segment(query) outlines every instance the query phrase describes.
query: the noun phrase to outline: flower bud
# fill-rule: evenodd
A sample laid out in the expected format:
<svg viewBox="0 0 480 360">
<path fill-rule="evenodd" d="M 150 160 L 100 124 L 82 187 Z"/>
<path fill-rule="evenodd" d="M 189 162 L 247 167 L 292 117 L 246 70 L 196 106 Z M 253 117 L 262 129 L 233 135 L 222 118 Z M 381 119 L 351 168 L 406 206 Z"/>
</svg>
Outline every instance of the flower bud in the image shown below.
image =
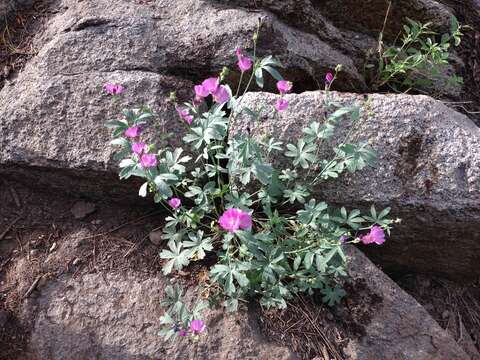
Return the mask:
<svg viewBox="0 0 480 360">
<path fill-rule="evenodd" d="M 337 64 L 335 68 L 335 72 L 341 72 L 342 70 L 342 64 Z"/>
<path fill-rule="evenodd" d="M 230 71 L 228 67 L 223 67 L 223 68 L 220 74 L 220 80 L 222 81 L 228 76 Z"/>
</svg>

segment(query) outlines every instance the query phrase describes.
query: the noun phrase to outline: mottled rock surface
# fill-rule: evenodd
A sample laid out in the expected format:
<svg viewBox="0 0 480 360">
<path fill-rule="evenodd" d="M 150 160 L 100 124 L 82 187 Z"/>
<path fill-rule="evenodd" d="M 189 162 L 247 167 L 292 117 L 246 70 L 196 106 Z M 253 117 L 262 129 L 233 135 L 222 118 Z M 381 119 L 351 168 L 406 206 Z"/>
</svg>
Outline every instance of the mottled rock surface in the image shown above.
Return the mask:
<svg viewBox="0 0 480 360">
<path fill-rule="evenodd" d="M 362 120 L 352 127 L 351 139 L 361 142 L 368 142 L 379 156 L 377 167 L 362 170 L 352 175 L 345 174 L 340 181 L 321 182 L 317 188 L 309 188 L 317 198 L 324 199 L 331 203 L 345 204 L 367 208 L 371 202 L 378 208 L 392 206 L 392 216 L 402 218 L 402 223 L 396 226 L 392 237 L 386 246 L 367 251 L 386 266 L 456 276 L 463 279 L 480 275 L 480 182 L 480 129 L 465 116 L 426 96 L 386 95 L 369 95 L 368 99 L 358 95 L 334 93 L 332 98 L 348 103 L 356 102 L 364 108 Z M 258 139 L 270 135 L 284 142 L 295 142 L 301 136 L 303 128 L 314 120 L 322 121 L 324 92 L 308 92 L 298 95 L 288 95 L 289 107 L 287 111 L 263 117 L 255 124 L 251 123 L 248 116 L 240 116 L 231 128 L 233 133 L 247 131 L 247 126 Z M 275 95 L 263 93 L 252 93 L 246 95 L 243 105 L 256 109 L 274 103 Z M 341 127 L 331 143 L 323 146 L 322 153 L 326 155 L 331 144 L 343 141 L 349 128 L 346 121 Z M 291 162 L 280 156 L 277 160 L 282 166 L 289 166 Z"/>
<path fill-rule="evenodd" d="M 197 343 L 189 341 L 178 341 L 166 342 L 156 334 L 161 327 L 159 319 L 163 311 L 159 305 L 167 279 L 155 278 L 143 278 L 136 273 L 127 277 L 123 276 L 93 274 L 83 276 L 78 279 L 60 279 L 42 290 L 38 303 L 39 310 L 30 342 L 30 352 L 40 359 L 62 360 L 67 358 L 72 360 L 109 359 L 223 359 L 271 359 L 292 360 L 298 358 L 287 349 L 269 342 L 261 336 L 254 318 L 245 313 L 229 316 L 219 312 L 210 312 L 208 324 L 208 338 Z"/>
<path fill-rule="evenodd" d="M 382 301 L 381 306 L 375 311 L 375 315 L 366 326 L 366 335 L 360 340 L 349 341 L 345 351 L 348 359 L 363 360 L 383 359 L 428 360 L 471 359 L 453 339 L 428 313 L 414 298 L 407 294 L 386 275 L 381 271 L 364 255 L 358 249 L 351 247 L 347 252 L 351 260 L 349 274 L 353 282 L 364 280 L 370 290 L 378 294 Z"/>
</svg>

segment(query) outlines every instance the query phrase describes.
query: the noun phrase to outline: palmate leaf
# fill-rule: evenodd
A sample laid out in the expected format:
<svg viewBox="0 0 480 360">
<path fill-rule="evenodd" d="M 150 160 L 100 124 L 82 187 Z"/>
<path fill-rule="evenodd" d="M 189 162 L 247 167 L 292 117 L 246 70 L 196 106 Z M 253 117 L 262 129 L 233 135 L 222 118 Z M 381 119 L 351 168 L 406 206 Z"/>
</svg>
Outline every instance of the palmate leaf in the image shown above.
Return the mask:
<svg viewBox="0 0 480 360">
<path fill-rule="evenodd" d="M 341 224 L 346 224 L 352 228 L 352 229 L 357 230 L 365 220 L 362 216 L 359 216 L 361 212 L 357 209 L 352 210 L 349 214 L 347 211 L 343 206 L 340 210 L 339 216 L 332 217 L 334 218 L 332 219 Z"/>
<path fill-rule="evenodd" d="M 188 238 L 189 236 L 190 241 L 183 242 L 183 246 L 190 249 L 191 253 L 190 253 L 189 257 L 194 257 L 194 256 L 198 259 L 202 259 L 206 256 L 205 251 L 209 251 L 213 250 L 212 240 L 210 237 L 204 238 L 203 237 L 204 232 L 202 230 L 198 230 L 196 234 L 192 233 L 188 233 Z"/>
<path fill-rule="evenodd" d="M 332 306 L 338 303 L 340 303 L 341 299 L 346 295 L 346 292 L 339 286 L 337 285 L 333 288 L 326 286 L 323 290 L 322 288 L 321 292 L 324 296 L 322 298 L 323 302 L 329 304 L 327 305 Z"/>
<path fill-rule="evenodd" d="M 297 146 L 291 144 L 287 144 L 288 151 L 284 153 L 288 157 L 294 157 L 293 164 L 295 166 L 301 165 L 300 166 L 305 169 L 308 168 L 310 164 L 316 161 L 316 157 L 314 153 L 317 148 L 314 144 L 310 144 L 306 143 L 304 139 L 302 138 L 297 141 Z"/>
<path fill-rule="evenodd" d="M 271 182 L 272 172 L 273 174 L 273 169 L 272 165 L 255 161 L 252 165 L 252 172 L 255 176 L 262 184 L 267 185 Z"/>
<path fill-rule="evenodd" d="M 178 244 L 174 241 L 170 240 L 168 243 L 169 250 L 164 249 L 160 254 L 160 258 L 164 259 L 168 259 L 167 263 L 163 267 L 163 271 L 165 275 L 171 273 L 174 267 L 178 271 L 189 264 L 189 256 L 191 252 L 190 250 L 182 250 L 182 243 L 178 243 Z"/>
<path fill-rule="evenodd" d="M 302 204 L 305 202 L 305 197 L 309 196 L 310 194 L 304 186 L 297 184 L 296 184 L 294 188 L 295 189 L 285 189 L 283 192 L 283 196 L 288 199 L 289 203 L 293 204 L 297 201 Z"/>
<path fill-rule="evenodd" d="M 328 207 L 328 206 L 325 202 L 321 202 L 317 204 L 315 199 L 311 199 L 305 206 L 304 209 L 297 211 L 297 218 L 300 223 L 304 224 L 308 224 L 315 223 L 316 221 Z"/>
</svg>

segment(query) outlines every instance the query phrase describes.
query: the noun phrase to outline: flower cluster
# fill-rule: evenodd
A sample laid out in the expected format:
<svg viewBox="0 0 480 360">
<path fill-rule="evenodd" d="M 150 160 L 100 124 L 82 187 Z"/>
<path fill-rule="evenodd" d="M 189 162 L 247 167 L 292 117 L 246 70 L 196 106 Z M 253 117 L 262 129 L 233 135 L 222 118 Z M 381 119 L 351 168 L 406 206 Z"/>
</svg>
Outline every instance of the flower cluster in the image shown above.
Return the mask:
<svg viewBox="0 0 480 360">
<path fill-rule="evenodd" d="M 199 85 L 195 85 L 194 89 L 195 91 L 195 98 L 197 101 L 201 101 L 205 98 L 211 95 L 217 104 L 223 104 L 229 101 L 231 96 L 228 90 L 224 85 L 220 85 L 220 80 L 217 76 L 217 78 L 209 78 L 205 80 Z"/>
<path fill-rule="evenodd" d="M 167 147 L 160 149 L 139 140 L 147 120 L 154 114 L 146 109 L 124 110 L 124 118 L 107 123 L 116 138 L 111 143 L 120 147 L 120 178 L 136 176 L 145 180 L 138 193 L 144 197 L 151 193 L 156 203 L 161 203 L 168 212 L 162 236 L 166 244 L 159 254 L 165 274 L 184 270 L 190 263 L 209 258 L 202 265 L 206 274 L 201 285 L 206 290 L 191 304 L 182 299 L 183 292 L 179 284 L 166 287 L 162 304 L 168 308 L 160 320 L 165 327 L 159 332 L 166 337 L 197 337 L 205 331 L 202 311 L 208 306 L 207 297 L 212 302 L 220 302 L 229 311 L 235 311 L 241 303 L 255 294 L 262 306 L 284 308 L 296 294 L 318 291 L 327 305 L 337 304 L 346 294 L 338 284 L 338 278 L 346 275 L 346 257 L 343 250 L 346 244 L 357 243 L 382 245 L 393 221 L 388 219 L 389 207 L 378 213 L 373 205 L 369 215 L 361 215 L 361 210 L 332 207 L 316 198 L 314 191 L 322 180 L 336 179 L 347 171 L 351 173 L 374 164 L 375 155 L 366 144 L 351 144 L 348 139 L 335 145 L 330 159 L 321 158 L 320 144 L 325 140 L 334 141 L 335 129 L 341 119 L 354 121 L 360 117 L 360 108 L 355 104 L 341 106 L 329 99 L 328 91 L 341 67 L 325 76 L 326 89 L 324 101 L 325 118 L 309 123 L 297 141 L 285 144 L 272 138 L 259 139 L 247 132 L 228 136 L 231 120 L 243 113 L 257 119 L 271 109 L 241 107 L 241 100 L 254 80 L 258 87 L 264 87 L 264 72 L 275 78 L 279 96 L 273 106 L 277 111 L 285 111 L 289 105 L 286 97 L 293 89 L 292 81 L 284 80 L 276 69 L 282 65 L 270 56 L 260 59 L 256 57 L 256 36 L 252 55 L 248 57 L 242 49 L 236 49 L 237 63 L 241 76 L 235 93 L 225 81 L 225 70 L 217 77 L 211 77 L 194 86 L 191 102 L 176 104 L 176 97 L 171 97 L 182 123 L 186 125 L 183 140 L 188 150 Z M 278 155 L 290 160 L 288 168 L 278 169 L 272 160 Z M 245 75 L 247 86 L 242 84 Z"/>
</svg>

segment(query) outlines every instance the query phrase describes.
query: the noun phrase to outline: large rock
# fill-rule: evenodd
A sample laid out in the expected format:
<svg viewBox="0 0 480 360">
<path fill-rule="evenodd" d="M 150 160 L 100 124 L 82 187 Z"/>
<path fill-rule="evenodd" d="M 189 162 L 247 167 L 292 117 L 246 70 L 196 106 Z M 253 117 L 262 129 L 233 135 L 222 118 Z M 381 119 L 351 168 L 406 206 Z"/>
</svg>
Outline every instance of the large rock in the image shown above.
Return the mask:
<svg viewBox="0 0 480 360">
<path fill-rule="evenodd" d="M 377 294 L 381 300 L 381 306 L 375 308 L 373 317 L 367 325 L 365 330 L 366 334 L 362 339 L 349 341 L 345 351 L 348 359 L 362 360 L 385 359 L 399 359 L 412 360 L 429 359 L 434 360 L 471 359 L 451 337 L 428 313 L 415 299 L 406 293 L 356 248 L 351 247 L 347 250 L 350 260 L 350 267 L 348 271 L 351 283 L 365 281 L 369 290 Z M 366 306 L 375 306 L 375 304 L 366 304 Z"/>
<path fill-rule="evenodd" d="M 129 276 L 117 274 L 85 274 L 74 277 L 64 276 L 42 288 L 36 299 L 29 301 L 27 310 L 35 320 L 29 341 L 29 351 L 38 358 L 54 360 L 67 358 L 72 360 L 103 359 L 156 359 L 163 358 L 186 359 L 300 359 L 298 355 L 292 353 L 286 348 L 274 343 L 275 339 L 267 339 L 260 333 L 257 313 L 252 309 L 235 314 L 226 314 L 218 310 L 210 311 L 206 318 L 209 333 L 197 343 L 179 340 L 166 342 L 155 334 L 160 327 L 159 319 L 163 311 L 159 304 L 168 281 L 162 277 L 147 276 L 141 273 L 132 272 Z M 348 359 L 368 360 L 396 358 L 401 354 L 403 359 L 427 360 L 470 359 L 465 353 L 413 298 L 405 293 L 356 249 L 352 248 L 348 250 L 351 259 L 350 283 L 361 282 L 367 285 L 357 298 L 369 299 L 375 294 L 375 302 L 358 304 L 374 309 L 374 316 L 363 320 L 364 333 L 363 337 L 347 339 L 348 344 L 345 349 Z"/>
<path fill-rule="evenodd" d="M 260 52 L 278 55 L 294 78 L 303 82 L 314 83 L 314 79 L 321 80 L 327 70 L 342 62 L 345 68 L 345 78 L 352 88 L 359 90 L 365 89 L 364 81 L 348 56 L 336 50 L 316 36 L 288 26 L 269 11 L 252 12 L 246 9 L 218 7 L 204 0 L 188 0 L 172 2 L 167 0 L 157 1 L 153 6 L 142 6 L 127 0 L 109 1 L 63 1 L 68 9 L 53 19 L 47 34 L 51 39 L 38 54 L 37 69 L 57 74 L 74 74 L 94 71 L 110 72 L 116 70 L 139 70 L 148 72 L 172 74 L 198 81 L 211 74 L 220 71 L 225 64 L 234 67 L 235 60 L 234 49 L 240 46 L 252 47 L 251 38 L 258 25 L 258 19 L 262 19 Z"/>
<path fill-rule="evenodd" d="M 249 10 L 224 8 L 201 0 L 164 1 L 148 6 L 125 0 L 111 1 L 82 1 L 66 0 L 48 23 L 47 30 L 33 41 L 39 48 L 38 55 L 29 62 L 23 72 L 0 90 L 0 172 L 39 187 L 51 187 L 86 195 L 107 191 L 106 195 L 120 197 L 133 192 L 111 185 L 116 177 L 116 169 L 111 160 L 112 150 L 107 146 L 110 139 L 109 131 L 103 127 L 104 121 L 117 115 L 122 106 L 150 105 L 158 114 L 155 127 L 159 132 L 181 134 L 181 125 L 172 105 L 167 102 L 169 91 L 178 90 L 180 99 L 185 100 L 192 96 L 193 82 L 220 71 L 224 64 L 234 66 L 235 61 L 234 51 L 237 46 L 251 46 L 250 38 L 257 27 L 257 17 L 264 19 L 259 52 L 278 54 L 286 66 L 286 74 L 304 84 L 315 84 L 314 79 L 321 80 L 328 69 L 339 63 L 344 64 L 346 88 L 365 89 L 365 84 L 349 57 L 334 49 L 314 35 L 292 28 L 267 11 L 256 12 L 254 17 Z M 120 101 L 113 102 L 102 91 L 102 85 L 108 81 L 121 83 L 127 87 L 127 95 Z M 171 144 L 177 144 L 181 136 L 170 136 Z"/>
<path fill-rule="evenodd" d="M 318 198 L 336 204 L 367 208 L 371 202 L 378 208 L 392 206 L 392 216 L 402 218 L 402 223 L 396 226 L 391 238 L 386 245 L 367 251 L 393 270 L 401 268 L 467 278 L 476 278 L 480 273 L 480 156 L 480 129 L 465 116 L 426 96 L 388 95 L 372 95 L 364 97 L 358 95 L 333 93 L 333 98 L 348 103 L 356 102 L 363 107 L 363 118 L 352 128 L 351 139 L 369 142 L 379 157 L 377 167 L 365 169 L 352 175 L 346 174 L 341 180 L 323 182 L 311 191 Z M 253 125 L 248 116 L 239 116 L 231 128 L 233 133 L 246 132 L 248 126 L 254 135 L 260 138 L 271 135 L 283 142 L 294 142 L 302 135 L 302 129 L 314 119 L 322 121 L 325 110 L 322 105 L 326 93 L 318 91 L 286 96 L 290 104 L 287 111 L 263 117 Z M 242 105 L 258 110 L 262 106 L 272 106 L 276 96 L 265 93 L 251 93 L 246 95 Z M 333 142 L 342 142 L 348 129 L 345 121 Z M 287 166 L 291 163 L 282 157 L 278 157 L 279 165 Z M 327 153 L 331 143 L 323 145 L 323 154 Z"/>
<path fill-rule="evenodd" d="M 158 359 L 162 358 L 183 359 L 269 359 L 273 356 L 282 360 L 299 359 L 287 349 L 269 342 L 260 334 L 254 318 L 243 312 L 233 316 L 226 316 L 220 312 L 210 313 L 208 325 L 208 338 L 197 343 L 180 338 L 169 342 L 164 341 L 157 333 L 161 327 L 159 319 L 163 312 L 160 303 L 166 283 L 166 279 L 158 278 L 143 278 L 135 273 L 128 277 L 113 275 L 90 274 L 77 279 L 65 278 L 53 283 L 43 290 L 37 304 L 39 310 L 30 341 L 30 351 L 40 359 L 61 360 L 65 359 L 80 360 L 100 359 L 104 360 L 125 359 Z"/>
</svg>

